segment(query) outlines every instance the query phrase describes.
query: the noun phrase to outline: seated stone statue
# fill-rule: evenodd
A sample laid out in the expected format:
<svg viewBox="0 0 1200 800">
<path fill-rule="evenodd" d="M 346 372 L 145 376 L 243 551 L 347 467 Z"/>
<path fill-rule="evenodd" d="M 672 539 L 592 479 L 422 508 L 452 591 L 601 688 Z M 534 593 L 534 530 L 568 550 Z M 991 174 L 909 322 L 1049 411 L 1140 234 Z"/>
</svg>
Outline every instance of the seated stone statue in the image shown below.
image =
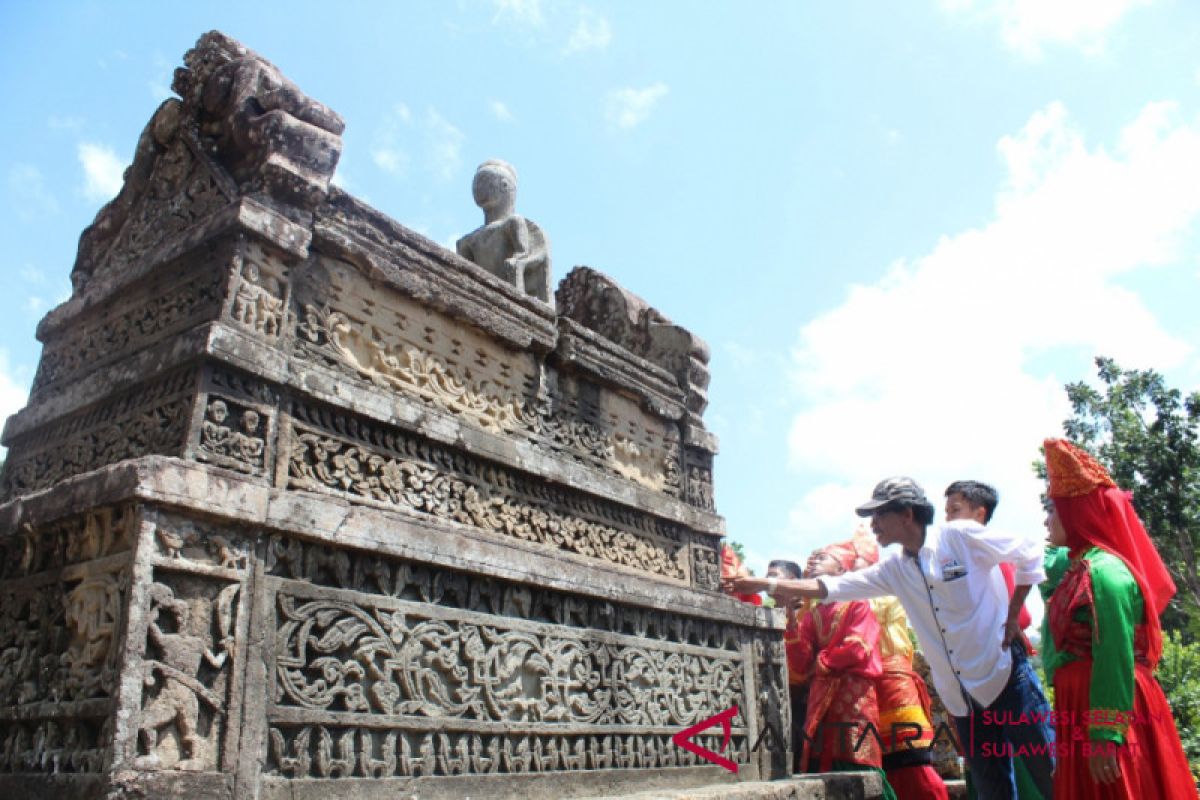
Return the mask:
<svg viewBox="0 0 1200 800">
<path fill-rule="evenodd" d="M 473 184 L 474 201 L 485 211 L 484 225 L 457 240 L 456 249 L 459 254 L 528 294 L 545 302 L 550 303 L 550 257 L 548 240 L 536 224 L 514 212 L 517 180 L 515 169 L 503 160 L 488 160 L 477 168 Z"/>
</svg>

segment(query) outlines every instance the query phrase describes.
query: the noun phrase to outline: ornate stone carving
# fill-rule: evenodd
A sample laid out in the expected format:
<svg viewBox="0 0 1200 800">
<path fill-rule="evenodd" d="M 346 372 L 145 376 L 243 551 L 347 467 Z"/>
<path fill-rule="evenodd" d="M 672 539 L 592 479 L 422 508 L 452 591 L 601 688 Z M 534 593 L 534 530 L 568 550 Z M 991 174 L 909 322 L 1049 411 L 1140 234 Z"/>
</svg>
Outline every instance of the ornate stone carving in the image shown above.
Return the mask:
<svg viewBox="0 0 1200 800">
<path fill-rule="evenodd" d="M 523 413 L 519 397 L 508 386 L 488 380 L 474 380 L 437 355 L 405 343 L 387 341 L 386 335 L 373 326 L 359 324 L 337 311 L 306 305 L 304 317 L 297 327 L 298 334 L 311 343 L 326 347 L 340 360 L 377 385 L 408 390 L 435 401 L 438 406 L 467 417 L 484 429 L 498 433 L 504 433 L 518 426 Z M 476 360 L 485 361 L 488 355 L 481 351 Z"/>
<path fill-rule="evenodd" d="M 24 577 L 110 556 L 130 551 L 138 514 L 131 505 L 116 507 L 99 507 L 85 514 L 68 517 L 37 527 L 25 524 L 16 535 L 0 538 L 0 577 L 7 580 Z"/>
<path fill-rule="evenodd" d="M 343 121 L 334 111 L 309 97 L 265 59 L 217 31 L 209 31 L 184 58 L 187 69 L 177 70 L 173 87 L 200 124 L 202 135 L 209 141 L 226 169 L 248 190 L 261 192 L 277 200 L 311 209 L 324 197 L 340 156 Z"/>
<path fill-rule="evenodd" d="M 276 535 L 272 537 L 266 552 L 266 574 L 279 578 L 492 615 L 512 615 L 553 625 L 623 634 L 734 652 L 741 644 L 737 627 L 677 614 L 584 599 L 569 593 L 525 586 L 375 554 L 325 546 Z"/>
<path fill-rule="evenodd" d="M 148 454 L 180 454 L 188 431 L 194 379 L 191 372 L 184 370 L 149 384 L 125 391 L 100 407 L 72 415 L 19 439 L 20 448 L 13 447 L 14 456 L 3 470 L 4 497 L 31 492 L 76 474 L 125 459 Z"/>
<path fill-rule="evenodd" d="M 253 474 L 261 474 L 264 469 L 265 438 L 269 420 L 257 410 L 215 395 L 209 395 L 205 418 L 200 427 L 200 438 L 197 456 L 202 460 Z"/>
<path fill-rule="evenodd" d="M 563 280 L 556 291 L 557 308 L 560 314 L 573 320 L 671 373 L 687 394 L 687 406 L 697 424 L 707 404 L 709 348 L 700 338 L 674 323 L 639 297 L 626 290 L 610 278 L 588 267 L 576 267 Z"/>
<path fill-rule="evenodd" d="M 515 774 L 608 769 L 656 769 L 702 765 L 695 753 L 677 748 L 666 734 L 587 735 L 521 734 L 506 735 L 384 732 L 316 725 L 293 726 L 283 725 L 270 727 L 267 772 L 290 778 L 371 778 Z M 749 762 L 749 744 L 744 733 L 735 733 L 723 753 L 741 765 Z M 702 734 L 693 739 L 716 753 L 724 744 L 722 736 Z"/>
<path fill-rule="evenodd" d="M 514 212 L 517 184 L 516 170 L 509 164 L 499 160 L 488 160 L 478 167 L 473 183 L 473 195 L 476 203 L 485 213 L 485 224 L 456 241 L 456 248 L 459 254 L 527 294 L 549 303 L 551 282 L 549 242 L 539 226 Z"/>
<path fill-rule="evenodd" d="M 77 294 L 101 273 L 117 281 L 123 273 L 132 271 L 147 255 L 178 240 L 192 226 L 230 203 L 234 197 L 228 185 L 223 184 L 184 121 L 185 111 L 178 100 L 170 99 L 161 105 L 141 136 L 132 165 L 126 172 L 123 188 L 116 198 L 101 209 L 93 223 L 81 235 L 76 263 L 71 277 Z"/>
<path fill-rule="evenodd" d="M 221 588 L 214 599 L 202 596 L 178 597 L 170 585 L 155 581 L 148 591 L 150 603 L 143 700 L 137 723 L 137 767 L 147 769 L 206 770 L 216 768 L 221 728 L 220 719 L 226 712 L 225 692 L 235 655 L 234 640 L 235 605 L 241 586 L 234 583 Z"/>
<path fill-rule="evenodd" d="M 103 509 L 41 529 L 28 528 L 18 541 L 10 544 L 6 577 L 29 576 L 26 580 L 8 583 L 0 593 L 0 707 L 13 707 L 39 703 L 73 703 L 110 696 L 115 679 L 115 640 L 121 624 L 125 582 L 123 561 L 106 560 L 98 567 L 96 559 L 129 550 L 129 527 L 135 518 L 130 510 Z"/>
<path fill-rule="evenodd" d="M 637 608 L 624 608 L 486 579 L 479 582 L 425 566 L 275 537 L 268 551 L 268 574 L 299 577 L 335 586 L 386 586 L 390 595 L 318 588 L 292 579 L 275 583 L 274 700 L 270 718 L 268 771 L 291 777 L 372 777 L 512 773 L 612 768 L 633 769 L 692 765 L 697 760 L 669 742 L 674 731 L 733 703 L 744 692 L 741 636 L 722 626 Z M 738 762 L 748 762 L 748 731 L 735 727 L 732 748 Z M 436 720 L 436 736 L 421 723 Z M 708 743 L 720 748 L 719 736 Z"/>
<path fill-rule="evenodd" d="M 720 557 L 715 540 L 705 542 L 698 535 L 692 546 L 692 560 L 693 582 L 696 587 L 713 591 L 719 590 L 720 576 Z"/>
<path fill-rule="evenodd" d="M 633 402 L 614 393 L 589 402 L 581 398 L 599 395 L 594 386 L 547 371 L 543 382 L 528 357 L 511 353 L 461 329 L 449 336 L 437 330 L 447 323 L 398 298 L 390 300 L 391 326 L 375 301 L 355 313 L 307 302 L 295 328 L 297 352 L 388 390 L 406 392 L 496 435 L 520 435 L 580 461 L 673 496 L 681 494 L 679 437 L 677 429 L 640 411 Z"/>
<path fill-rule="evenodd" d="M 540 485 L 516 473 L 381 427 L 369 426 L 356 420 L 351 423 L 361 437 L 356 441 L 334 436 L 308 426 L 293 426 L 288 464 L 289 487 L 345 493 L 443 519 L 542 544 L 678 580 L 687 580 L 689 568 L 681 530 L 665 521 L 649 519 L 600 500 L 586 500 L 569 490 Z M 297 406 L 295 416 L 316 421 L 321 415 Z M 653 527 L 653 531 L 629 530 L 629 521 Z M 348 430 L 345 424 L 332 424 L 333 430 Z M 367 445 L 384 439 L 386 447 Z"/>
<path fill-rule="evenodd" d="M 269 266 L 271 260 L 263 254 L 259 246 L 248 245 L 244 254 L 239 257 L 236 283 L 229 315 L 233 321 L 264 339 L 270 341 L 278 340 L 283 330 L 286 294 L 286 288 L 282 279 L 273 274 Z"/>
<path fill-rule="evenodd" d="M 120 301 L 120 306 L 94 321 L 77 321 L 59 337 L 45 344 L 31 392 L 31 398 L 35 400 L 78 376 L 114 359 L 128 354 L 206 317 L 215 316 L 223 276 L 214 264 L 205 263 L 195 274 L 171 274 L 165 283 L 130 301 Z"/>
<path fill-rule="evenodd" d="M 64 774 L 101 772 L 109 751 L 106 743 L 111 734 L 109 723 L 87 719 L 56 719 L 35 720 L 0 720 L 0 773 L 37 773 Z"/>
</svg>

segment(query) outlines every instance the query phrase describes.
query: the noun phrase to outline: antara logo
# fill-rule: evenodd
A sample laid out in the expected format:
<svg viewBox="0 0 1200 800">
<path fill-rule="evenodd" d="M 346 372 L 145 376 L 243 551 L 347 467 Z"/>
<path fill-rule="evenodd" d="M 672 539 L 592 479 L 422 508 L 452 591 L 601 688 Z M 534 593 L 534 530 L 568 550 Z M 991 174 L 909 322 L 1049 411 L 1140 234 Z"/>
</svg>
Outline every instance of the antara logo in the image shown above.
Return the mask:
<svg viewBox="0 0 1200 800">
<path fill-rule="evenodd" d="M 673 743 L 735 774 L 738 772 L 738 765 L 733 761 L 703 747 L 690 738 L 719 723 L 723 729 L 724 737 L 720 750 L 724 751 L 728 747 L 732 734 L 732 721 L 739 713 L 739 706 L 735 705 L 730 708 L 678 732 L 672 738 Z"/>
</svg>

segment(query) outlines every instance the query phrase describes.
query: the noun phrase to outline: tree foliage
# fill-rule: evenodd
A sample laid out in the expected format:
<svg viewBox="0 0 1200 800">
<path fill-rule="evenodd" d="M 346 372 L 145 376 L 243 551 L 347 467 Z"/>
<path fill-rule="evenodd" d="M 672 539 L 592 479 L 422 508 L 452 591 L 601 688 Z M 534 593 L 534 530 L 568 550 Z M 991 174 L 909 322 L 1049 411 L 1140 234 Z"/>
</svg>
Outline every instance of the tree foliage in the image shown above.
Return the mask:
<svg viewBox="0 0 1200 800">
<path fill-rule="evenodd" d="M 1157 673 L 1157 677 L 1165 693 L 1193 775 L 1196 779 L 1200 781 L 1200 643 L 1186 642 L 1178 631 L 1169 631 L 1164 635 L 1163 650 Z"/>
<path fill-rule="evenodd" d="M 1197 552 L 1200 547 L 1200 392 L 1185 393 L 1167 386 L 1162 376 L 1154 370 L 1123 370 L 1113 359 L 1098 357 L 1096 363 L 1101 385 L 1097 388 L 1083 382 L 1067 384 L 1066 390 L 1074 415 L 1063 423 L 1067 438 L 1091 451 L 1110 471 L 1118 485 L 1133 492 L 1135 508 L 1172 574 L 1178 589 L 1176 600 L 1162 620 L 1167 628 L 1200 627 L 1200 576 Z"/>
</svg>

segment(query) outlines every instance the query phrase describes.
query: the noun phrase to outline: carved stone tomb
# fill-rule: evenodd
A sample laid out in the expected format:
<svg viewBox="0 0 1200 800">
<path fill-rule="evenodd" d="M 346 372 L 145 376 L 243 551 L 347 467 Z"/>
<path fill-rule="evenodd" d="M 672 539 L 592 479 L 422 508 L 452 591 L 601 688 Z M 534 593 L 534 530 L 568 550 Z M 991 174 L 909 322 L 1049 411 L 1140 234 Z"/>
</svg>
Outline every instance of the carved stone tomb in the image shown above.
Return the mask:
<svg viewBox="0 0 1200 800">
<path fill-rule="evenodd" d="M 722 519 L 713 512 L 713 437 L 703 426 L 709 358 L 704 343 L 598 272 L 578 267 L 545 300 L 415 233 L 329 184 L 341 151 L 342 120 L 236 41 L 214 32 L 202 36 L 174 77 L 177 98 L 163 102 L 144 130 L 123 188 L 81 235 L 71 298 L 46 316 L 37 331 L 44 348 L 28 406 L 7 421 L 0 504 L 0 797 L 376 798 L 573 797 L 774 778 L 784 770 L 788 721 L 779 614 L 738 603 L 717 593 Z M 725 755 L 739 765 L 736 776 L 673 744 L 672 735 L 735 704 L 740 708 Z M 722 750 L 719 725 L 696 739 L 712 751 Z"/>
</svg>

